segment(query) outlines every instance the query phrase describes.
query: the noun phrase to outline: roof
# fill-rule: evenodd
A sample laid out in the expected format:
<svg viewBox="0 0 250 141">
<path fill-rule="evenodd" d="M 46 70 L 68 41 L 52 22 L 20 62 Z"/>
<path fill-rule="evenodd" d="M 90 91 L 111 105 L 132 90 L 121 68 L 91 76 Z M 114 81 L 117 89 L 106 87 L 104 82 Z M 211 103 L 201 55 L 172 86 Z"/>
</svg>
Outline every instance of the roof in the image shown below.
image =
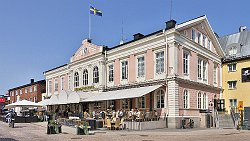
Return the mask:
<svg viewBox="0 0 250 141">
<path fill-rule="evenodd" d="M 46 83 L 46 81 L 45 80 L 41 80 L 39 81 L 35 81 L 37 82 L 27 84 L 13 88 L 8 90 L 9 91 L 15 90 L 29 86 L 36 84 Z"/>
<path fill-rule="evenodd" d="M 221 37 L 218 39 L 221 46 L 223 50 L 226 55 L 226 59 L 225 57 L 224 60 L 234 60 L 238 58 L 245 58 L 245 56 L 249 56 L 250 54 L 250 31 L 246 30 L 241 32 L 240 32 L 225 36 Z M 229 53 L 228 52 L 232 46 L 237 45 L 240 47 L 238 48 L 237 49 L 237 54 L 235 58 L 233 58 L 229 57 Z"/>
<path fill-rule="evenodd" d="M 163 32 L 163 30 L 159 30 L 157 31 L 156 31 L 152 33 L 145 35 L 141 38 L 139 39 L 134 39 L 132 40 L 119 45 L 113 46 L 115 47 L 108 48 L 106 49 L 111 50 L 121 46 L 134 42 L 145 38 L 156 34 L 159 33 Z M 138 33 L 137 32 L 137 34 L 138 34 Z"/>
<path fill-rule="evenodd" d="M 50 71 L 52 71 L 65 66 L 69 64 L 65 64 L 60 66 L 59 66 L 46 71 L 43 73 L 46 73 Z"/>
<path fill-rule="evenodd" d="M 163 32 L 163 29 L 160 29 L 160 30 L 150 33 L 139 39 L 134 39 L 132 40 L 119 45 L 113 46 L 115 47 L 108 48 L 108 50 L 111 50 L 118 47 L 131 43 L 145 38 L 159 33 Z M 205 17 L 207 16 L 204 15 L 197 17 L 187 21 L 183 22 L 179 24 L 176 25 L 181 25 L 188 22 L 201 18 Z"/>
</svg>

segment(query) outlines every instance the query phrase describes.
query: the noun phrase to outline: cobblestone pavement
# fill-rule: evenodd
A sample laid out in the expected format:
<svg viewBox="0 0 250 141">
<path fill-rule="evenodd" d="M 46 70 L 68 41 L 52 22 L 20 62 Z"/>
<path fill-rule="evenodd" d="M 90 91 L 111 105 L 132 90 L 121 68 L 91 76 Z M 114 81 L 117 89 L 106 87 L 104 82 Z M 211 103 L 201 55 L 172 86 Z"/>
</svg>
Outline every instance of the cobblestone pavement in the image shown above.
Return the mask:
<svg viewBox="0 0 250 141">
<path fill-rule="evenodd" d="M 137 141 L 195 141 L 202 141 L 200 140 L 209 141 L 224 141 L 222 140 L 231 141 L 246 141 L 250 139 L 250 131 L 239 131 L 232 129 L 191 129 L 193 130 L 187 129 L 162 129 L 142 131 L 98 131 L 93 135 L 86 135 L 88 136 L 80 135 L 76 135 L 72 132 L 76 131 L 73 127 L 70 132 L 68 128 L 66 132 L 68 133 L 64 132 L 64 128 L 62 128 L 63 132 L 62 134 L 50 135 L 46 135 L 46 127 L 42 126 L 38 124 L 28 123 L 16 123 L 16 128 L 10 128 L 6 123 L 0 122 L 0 141 L 52 141 L 56 140 L 63 141 L 69 141 L 67 140 L 77 141 L 81 140 L 82 141 L 130 141 L 128 140 Z"/>
</svg>

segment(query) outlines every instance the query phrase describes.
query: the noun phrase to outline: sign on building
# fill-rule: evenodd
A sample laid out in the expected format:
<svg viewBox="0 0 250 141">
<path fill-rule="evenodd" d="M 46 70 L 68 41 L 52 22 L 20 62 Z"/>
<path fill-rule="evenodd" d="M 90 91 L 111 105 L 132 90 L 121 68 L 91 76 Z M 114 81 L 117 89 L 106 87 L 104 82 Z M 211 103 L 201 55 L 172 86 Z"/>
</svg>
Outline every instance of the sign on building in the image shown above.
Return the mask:
<svg viewBox="0 0 250 141">
<path fill-rule="evenodd" d="M 242 111 L 243 109 L 243 101 L 239 101 L 238 106 L 238 110 Z"/>
<path fill-rule="evenodd" d="M 248 68 L 242 68 L 242 82 L 250 82 L 250 67 Z"/>
</svg>

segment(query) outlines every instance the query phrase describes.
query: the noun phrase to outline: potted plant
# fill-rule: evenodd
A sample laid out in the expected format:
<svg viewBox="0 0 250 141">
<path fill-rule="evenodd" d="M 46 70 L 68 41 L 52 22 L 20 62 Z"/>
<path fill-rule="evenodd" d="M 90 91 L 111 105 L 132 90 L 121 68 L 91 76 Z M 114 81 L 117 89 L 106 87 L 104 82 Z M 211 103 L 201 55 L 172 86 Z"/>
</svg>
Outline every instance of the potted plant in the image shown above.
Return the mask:
<svg viewBox="0 0 250 141">
<path fill-rule="evenodd" d="M 83 121 L 79 122 L 76 126 L 77 131 L 77 135 L 88 135 L 89 134 L 89 130 L 90 128 L 89 123 L 85 121 Z"/>
<path fill-rule="evenodd" d="M 61 124 L 60 125 L 57 121 L 56 123 L 56 120 L 51 120 L 47 126 L 47 134 L 55 134 L 62 133 Z"/>
</svg>

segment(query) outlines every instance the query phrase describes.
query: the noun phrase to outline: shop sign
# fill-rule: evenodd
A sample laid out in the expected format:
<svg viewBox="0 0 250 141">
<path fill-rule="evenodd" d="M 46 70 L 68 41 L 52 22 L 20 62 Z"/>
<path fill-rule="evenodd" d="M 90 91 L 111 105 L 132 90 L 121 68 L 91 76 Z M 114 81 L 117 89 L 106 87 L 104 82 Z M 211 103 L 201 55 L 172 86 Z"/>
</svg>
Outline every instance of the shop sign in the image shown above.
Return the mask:
<svg viewBox="0 0 250 141">
<path fill-rule="evenodd" d="M 75 91 L 85 91 L 95 89 L 95 87 L 93 86 L 87 86 L 85 87 L 75 88 Z"/>
<path fill-rule="evenodd" d="M 239 101 L 238 106 L 238 110 L 242 111 L 243 109 L 243 101 Z"/>
<path fill-rule="evenodd" d="M 5 98 L 0 98 L 0 103 L 5 103 Z"/>
</svg>

